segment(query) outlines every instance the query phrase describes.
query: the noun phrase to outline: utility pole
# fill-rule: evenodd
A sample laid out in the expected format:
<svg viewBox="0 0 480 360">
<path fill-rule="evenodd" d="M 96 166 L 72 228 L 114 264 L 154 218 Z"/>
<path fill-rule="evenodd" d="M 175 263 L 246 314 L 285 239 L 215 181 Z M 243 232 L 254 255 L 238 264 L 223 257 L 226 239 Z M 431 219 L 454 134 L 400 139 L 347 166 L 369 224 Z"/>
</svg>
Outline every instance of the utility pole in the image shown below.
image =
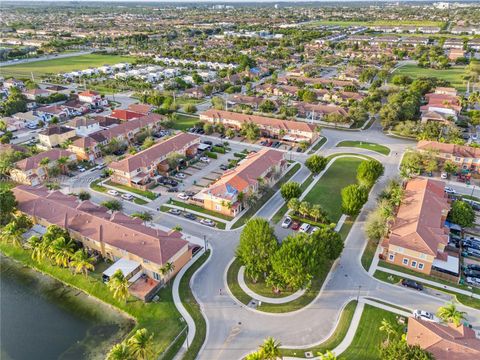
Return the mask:
<svg viewBox="0 0 480 360">
<path fill-rule="evenodd" d="M 357 299 L 357 303 L 358 303 L 360 294 L 361 286 L 360 284 L 358 287 Z"/>
<path fill-rule="evenodd" d="M 203 235 L 204 239 L 204 252 L 205 252 L 207 251 L 208 243 L 206 239 L 206 235 Z"/>
</svg>

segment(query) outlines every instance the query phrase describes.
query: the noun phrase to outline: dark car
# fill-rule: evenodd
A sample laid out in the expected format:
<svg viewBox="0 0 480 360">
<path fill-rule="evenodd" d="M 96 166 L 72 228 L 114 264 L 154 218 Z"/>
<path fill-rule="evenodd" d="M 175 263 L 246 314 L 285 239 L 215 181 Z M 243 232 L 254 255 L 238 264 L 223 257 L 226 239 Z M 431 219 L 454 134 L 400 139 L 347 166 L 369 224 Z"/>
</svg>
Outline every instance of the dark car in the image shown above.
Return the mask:
<svg viewBox="0 0 480 360">
<path fill-rule="evenodd" d="M 184 213 L 184 215 L 183 216 L 188 219 L 193 220 L 197 219 L 196 218 L 196 216 L 194 214 L 190 213 Z"/>
<path fill-rule="evenodd" d="M 224 146 L 224 144 L 222 143 L 218 143 L 214 145 L 217 147 L 219 147 L 223 148 Z"/>
<path fill-rule="evenodd" d="M 402 285 L 403 286 L 408 287 L 421 291 L 423 290 L 423 285 L 413 280 L 407 279 L 402 279 L 401 283 Z"/>
<path fill-rule="evenodd" d="M 222 164 L 221 166 L 220 164 L 220 169 L 225 171 L 228 170 L 228 166 L 224 164 Z"/>
<path fill-rule="evenodd" d="M 291 224 L 291 229 L 296 231 L 297 230 L 300 228 L 300 223 L 297 221 L 293 221 L 292 226 Z"/>
<path fill-rule="evenodd" d="M 476 264 L 468 264 L 466 267 L 466 269 L 470 270 L 479 271 L 480 271 L 480 265 Z"/>
<path fill-rule="evenodd" d="M 464 271 L 465 276 L 468 277 L 476 278 L 480 278 L 480 271 L 467 269 L 467 270 Z"/>
<path fill-rule="evenodd" d="M 205 140 L 207 141 L 203 141 L 203 145 L 204 144 L 212 146 L 213 144 L 213 142 L 211 141 Z"/>
<path fill-rule="evenodd" d="M 172 188 L 168 188 L 167 191 L 168 192 L 178 192 L 178 188 L 176 187 L 170 187 Z"/>
<path fill-rule="evenodd" d="M 462 245 L 469 248 L 480 250 L 480 243 L 478 241 L 468 240 L 463 240 Z"/>
</svg>

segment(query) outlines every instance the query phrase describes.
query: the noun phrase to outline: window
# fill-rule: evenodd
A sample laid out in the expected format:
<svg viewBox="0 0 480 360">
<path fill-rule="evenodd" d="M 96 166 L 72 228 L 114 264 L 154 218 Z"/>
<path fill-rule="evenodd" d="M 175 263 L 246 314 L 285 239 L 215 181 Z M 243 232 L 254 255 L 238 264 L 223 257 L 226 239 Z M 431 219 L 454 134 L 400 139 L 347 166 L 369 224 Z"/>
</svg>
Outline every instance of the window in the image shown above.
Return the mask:
<svg viewBox="0 0 480 360">
<path fill-rule="evenodd" d="M 403 261 L 402 261 L 404 265 L 408 265 L 409 263 L 409 259 L 407 258 L 403 258 Z"/>
<path fill-rule="evenodd" d="M 160 275 L 158 273 L 154 272 L 153 273 L 153 278 L 156 280 L 160 280 Z"/>
<path fill-rule="evenodd" d="M 416 268 L 417 266 L 417 262 L 416 261 L 412 261 L 411 266 L 411 267 Z"/>
<path fill-rule="evenodd" d="M 222 206 L 218 204 L 216 204 L 215 207 L 216 210 L 219 211 L 221 210 Z"/>
<path fill-rule="evenodd" d="M 150 261 L 146 259 L 143 259 L 143 262 L 146 264 L 150 263 Z"/>
<path fill-rule="evenodd" d="M 423 263 L 419 263 L 418 265 L 418 269 L 422 270 L 424 268 L 424 264 Z"/>
<path fill-rule="evenodd" d="M 426 254 L 422 253 L 420 255 L 421 260 L 422 259 L 426 259 Z"/>
<path fill-rule="evenodd" d="M 394 261 L 395 255 L 396 254 L 389 254 L 389 261 Z"/>
</svg>

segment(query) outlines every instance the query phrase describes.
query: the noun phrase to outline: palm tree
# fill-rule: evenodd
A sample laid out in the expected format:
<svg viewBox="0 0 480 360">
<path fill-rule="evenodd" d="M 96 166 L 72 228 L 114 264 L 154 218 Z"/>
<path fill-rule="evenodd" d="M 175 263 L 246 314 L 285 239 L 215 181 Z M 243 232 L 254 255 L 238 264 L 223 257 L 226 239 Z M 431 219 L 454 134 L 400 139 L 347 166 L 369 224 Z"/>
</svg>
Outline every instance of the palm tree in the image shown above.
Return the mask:
<svg viewBox="0 0 480 360">
<path fill-rule="evenodd" d="M 107 360 L 128 360 L 133 359 L 129 345 L 125 342 L 124 342 L 117 344 L 112 347 L 107 356 Z"/>
<path fill-rule="evenodd" d="M 317 222 L 319 218 L 320 218 L 322 214 L 322 210 L 320 206 L 321 205 L 316 204 L 315 205 L 314 204 L 310 210 L 310 211 L 309 215 Z"/>
<path fill-rule="evenodd" d="M 299 210 L 298 210 L 300 214 L 304 217 L 305 217 L 309 214 L 311 206 L 309 202 L 305 201 L 302 201 L 300 205 Z"/>
<path fill-rule="evenodd" d="M 180 232 L 184 229 L 179 225 L 175 225 L 172 229 L 173 231 L 177 231 Z"/>
<path fill-rule="evenodd" d="M 135 213 L 130 216 L 137 218 L 138 218 L 144 221 L 145 226 L 147 222 L 152 220 L 153 219 L 153 215 L 150 212 L 146 211 L 145 212 L 139 213 Z"/>
<path fill-rule="evenodd" d="M 455 324 L 456 326 L 460 326 L 462 322 L 462 321 L 466 319 L 466 313 L 461 311 L 457 310 L 456 305 L 452 304 L 454 303 L 449 303 L 444 306 L 440 307 L 437 313 L 437 316 L 441 319 L 446 322 Z"/>
<path fill-rule="evenodd" d="M 22 232 L 17 225 L 16 221 L 12 221 L 6 225 L 3 229 L 0 234 L 0 239 L 6 243 L 10 243 L 16 246 L 20 247 L 21 245 L 22 236 Z"/>
<path fill-rule="evenodd" d="M 51 249 L 52 257 L 56 265 L 62 267 L 68 267 L 70 261 L 74 253 L 75 245 L 71 239 L 67 239 L 63 237 L 58 237 L 51 245 Z"/>
<path fill-rule="evenodd" d="M 390 336 L 395 333 L 395 330 L 392 325 L 388 320 L 384 319 L 381 322 L 381 327 L 380 325 L 379 330 L 386 333 L 387 335 L 387 342 L 389 342 Z"/>
<path fill-rule="evenodd" d="M 252 353 L 246 356 L 245 360 L 264 360 L 264 358 L 263 354 L 259 351 Z"/>
<path fill-rule="evenodd" d="M 175 267 L 174 263 L 168 262 L 166 264 L 159 269 L 159 271 L 163 277 L 169 276 L 168 275 L 169 273 L 174 271 Z M 168 284 L 168 281 L 171 279 L 168 279 L 167 282 Z"/>
<path fill-rule="evenodd" d="M 87 276 L 89 270 L 93 271 L 94 267 L 93 263 L 95 259 L 88 254 L 85 249 L 80 249 L 75 252 L 72 257 L 69 265 L 75 269 L 75 273 L 84 273 L 85 276 Z"/>
<path fill-rule="evenodd" d="M 110 278 L 107 284 L 108 288 L 113 292 L 113 298 L 121 300 L 127 300 L 129 294 L 128 287 L 129 286 L 128 281 L 124 276 L 121 270 L 117 270 Z"/>
<path fill-rule="evenodd" d="M 37 236 L 31 236 L 27 241 L 28 246 L 32 251 L 31 258 L 36 261 L 40 261 L 43 257 L 42 244 L 42 240 Z"/>
<path fill-rule="evenodd" d="M 135 334 L 127 341 L 131 349 L 132 354 L 135 359 L 146 360 L 150 358 L 153 354 L 152 346 L 153 338 L 153 334 L 149 334 L 147 329 L 144 328 L 137 330 Z"/>
<path fill-rule="evenodd" d="M 322 354 L 318 354 L 320 355 L 320 360 L 336 360 L 337 358 L 335 354 L 328 350 L 327 349 L 326 353 Z"/>
<path fill-rule="evenodd" d="M 64 156 L 57 158 L 57 163 L 60 169 L 61 174 L 65 174 L 66 168 L 66 166 L 69 160 L 69 158 L 65 156 Z"/>
<path fill-rule="evenodd" d="M 273 337 L 268 337 L 263 343 L 260 347 L 259 350 L 262 354 L 265 360 L 276 360 L 280 355 L 280 343 L 276 341 Z"/>
<path fill-rule="evenodd" d="M 298 213 L 300 206 L 300 202 L 298 198 L 294 198 L 290 199 L 287 205 L 288 209 L 291 210 L 294 214 Z"/>
<path fill-rule="evenodd" d="M 46 157 L 41 160 L 39 164 L 42 168 L 45 174 L 45 176 L 48 180 L 48 171 L 50 160 L 50 159 Z"/>
</svg>

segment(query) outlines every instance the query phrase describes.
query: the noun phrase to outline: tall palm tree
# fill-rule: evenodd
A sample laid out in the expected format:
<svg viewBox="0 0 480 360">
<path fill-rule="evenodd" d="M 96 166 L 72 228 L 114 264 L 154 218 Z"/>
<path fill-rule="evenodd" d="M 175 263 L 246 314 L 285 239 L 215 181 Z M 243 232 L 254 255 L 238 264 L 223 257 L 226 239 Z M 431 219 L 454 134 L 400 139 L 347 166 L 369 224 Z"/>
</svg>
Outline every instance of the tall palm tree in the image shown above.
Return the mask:
<svg viewBox="0 0 480 360">
<path fill-rule="evenodd" d="M 245 360 L 264 360 L 264 358 L 263 354 L 259 351 L 252 353 L 246 356 Z"/>
<path fill-rule="evenodd" d="M 168 275 L 169 273 L 174 271 L 175 267 L 174 263 L 168 262 L 160 268 L 159 271 L 163 277 L 169 276 Z M 167 282 L 168 285 L 168 281 L 171 279 L 168 279 Z"/>
<path fill-rule="evenodd" d="M 320 355 L 320 360 L 336 360 L 337 358 L 335 354 L 328 350 L 327 349 L 326 353 L 322 354 L 318 354 Z"/>
<path fill-rule="evenodd" d="M 320 218 L 322 214 L 322 210 L 320 206 L 321 205 L 316 204 L 312 206 L 309 213 L 310 217 L 311 217 L 317 222 L 319 218 Z"/>
<path fill-rule="evenodd" d="M 381 327 L 380 325 L 379 330 L 386 333 L 387 335 L 387 342 L 389 342 L 390 336 L 395 333 L 395 330 L 392 325 L 388 320 L 384 319 L 381 322 Z"/>
<path fill-rule="evenodd" d="M 153 341 L 153 334 L 149 334 L 147 329 L 144 328 L 137 330 L 135 334 L 127 341 L 131 349 L 132 354 L 135 359 L 146 360 L 152 357 L 153 353 L 152 345 Z"/>
<path fill-rule="evenodd" d="M 307 201 L 302 201 L 300 205 L 299 210 L 298 210 L 300 214 L 304 217 L 305 217 L 309 214 L 311 206 Z"/>
<path fill-rule="evenodd" d="M 289 210 L 291 210 L 294 214 L 298 213 L 300 206 L 300 202 L 298 198 L 294 198 L 290 199 L 287 205 Z"/>
<path fill-rule="evenodd" d="M 69 159 L 68 157 L 64 156 L 57 158 L 57 163 L 60 169 L 61 174 L 65 174 L 66 172 L 66 167 L 68 163 Z"/>
<path fill-rule="evenodd" d="M 130 347 L 126 342 L 122 342 L 122 343 L 117 344 L 112 347 L 107 356 L 107 360 L 133 360 L 133 358 Z"/>
<path fill-rule="evenodd" d="M 49 170 L 50 159 L 46 157 L 41 160 L 39 164 L 42 168 L 44 172 L 46 178 L 48 179 L 49 175 L 48 169 Z"/>
<path fill-rule="evenodd" d="M 456 326 L 460 326 L 462 322 L 462 321 L 466 319 L 466 313 L 461 311 L 457 310 L 456 305 L 452 303 L 449 303 L 444 306 L 440 307 L 437 313 L 437 316 L 444 321 L 447 322 L 455 324 Z"/>
<path fill-rule="evenodd" d="M 37 236 L 31 236 L 27 241 L 28 246 L 32 251 L 31 258 L 36 261 L 40 261 L 43 257 L 42 244 L 42 240 Z"/>
<path fill-rule="evenodd" d="M 88 274 L 88 270 L 93 271 L 94 269 L 94 264 L 93 266 L 94 258 L 90 256 L 89 255 L 85 249 L 80 249 L 75 252 L 72 257 L 69 265 L 74 268 L 76 274 L 77 273 L 83 273 L 86 277 Z"/>
<path fill-rule="evenodd" d="M 260 346 L 259 351 L 262 353 L 265 360 L 277 360 L 280 355 L 280 343 L 276 341 L 273 337 L 268 337 L 268 338 L 264 340 L 263 344 Z"/>
<path fill-rule="evenodd" d="M 147 222 L 152 220 L 153 219 L 153 215 L 150 212 L 146 211 L 145 212 L 137 213 L 132 214 L 131 216 L 143 220 L 145 225 L 147 224 Z"/>
<path fill-rule="evenodd" d="M 67 239 L 64 237 L 59 237 L 51 243 L 51 252 L 52 258 L 57 266 L 64 267 L 68 267 L 69 263 L 72 258 L 75 249 L 75 245 L 71 239 Z"/>
<path fill-rule="evenodd" d="M 22 232 L 17 225 L 15 221 L 11 221 L 11 222 L 6 225 L 5 225 L 0 234 L 0 239 L 6 243 L 10 243 L 16 246 L 20 247 L 21 245 L 22 236 Z"/>
<path fill-rule="evenodd" d="M 113 296 L 115 299 L 122 300 L 126 301 L 129 295 L 128 286 L 129 288 L 128 280 L 124 276 L 121 270 L 117 270 L 110 278 L 107 284 L 108 288 L 113 292 Z"/>
</svg>

